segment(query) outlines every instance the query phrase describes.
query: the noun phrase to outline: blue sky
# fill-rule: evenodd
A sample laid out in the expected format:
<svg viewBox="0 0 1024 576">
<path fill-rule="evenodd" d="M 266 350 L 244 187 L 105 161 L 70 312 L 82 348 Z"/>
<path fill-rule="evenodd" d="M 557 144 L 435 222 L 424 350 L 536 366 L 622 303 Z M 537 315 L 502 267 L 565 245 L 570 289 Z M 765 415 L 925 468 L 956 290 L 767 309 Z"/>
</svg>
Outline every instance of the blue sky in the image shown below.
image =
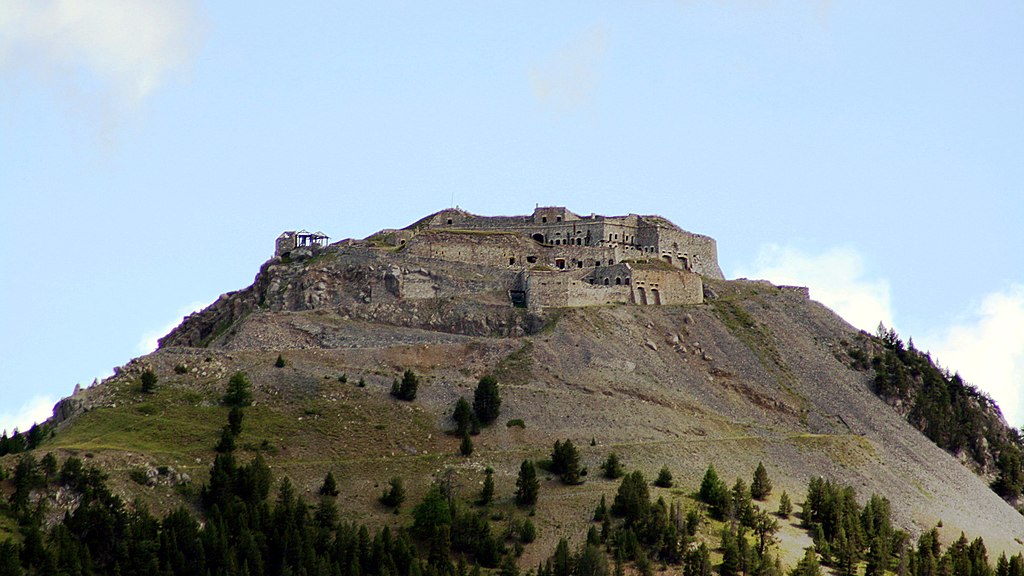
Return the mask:
<svg viewBox="0 0 1024 576">
<path fill-rule="evenodd" d="M 321 229 L 337 240 L 400 226 L 453 203 L 479 214 L 528 214 L 536 203 L 567 206 L 580 213 L 661 213 L 684 228 L 716 237 L 725 274 L 809 285 L 813 295 L 867 330 L 884 320 L 997 399 L 1013 425 L 1024 424 L 1024 26 L 1021 2 L 878 2 L 731 0 L 580 2 L 303 3 L 274 5 L 180 0 L 5 0 L 0 6 L 0 213 L 0 428 L 26 427 L 62 396 L 140 354 L 189 311 L 250 283 L 282 229 Z"/>
</svg>

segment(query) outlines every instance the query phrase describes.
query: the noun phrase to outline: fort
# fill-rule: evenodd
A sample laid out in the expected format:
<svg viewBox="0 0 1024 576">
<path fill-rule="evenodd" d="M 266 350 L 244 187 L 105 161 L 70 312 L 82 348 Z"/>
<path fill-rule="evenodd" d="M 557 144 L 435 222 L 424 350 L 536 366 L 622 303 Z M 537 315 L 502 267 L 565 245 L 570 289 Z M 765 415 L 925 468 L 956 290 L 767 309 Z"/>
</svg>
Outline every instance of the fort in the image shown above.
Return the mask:
<svg viewBox="0 0 1024 576">
<path fill-rule="evenodd" d="M 349 248 L 356 244 L 393 254 L 393 260 L 415 260 L 421 263 L 456 263 L 477 266 L 507 295 L 507 304 L 527 308 L 568 307 L 613 304 L 657 305 L 694 304 L 703 302 L 703 277 L 723 279 L 718 263 L 715 239 L 686 231 L 661 216 L 628 215 L 624 216 L 577 215 L 564 207 L 537 207 L 530 216 L 479 216 L 454 207 L 434 213 L 402 229 L 385 229 L 361 241 L 346 241 Z M 284 260 L 309 257 L 329 247 L 324 233 L 285 232 L 276 240 L 275 257 Z M 389 289 L 397 297 L 411 299 L 433 297 L 432 291 L 412 288 L 424 283 L 392 280 Z"/>
</svg>

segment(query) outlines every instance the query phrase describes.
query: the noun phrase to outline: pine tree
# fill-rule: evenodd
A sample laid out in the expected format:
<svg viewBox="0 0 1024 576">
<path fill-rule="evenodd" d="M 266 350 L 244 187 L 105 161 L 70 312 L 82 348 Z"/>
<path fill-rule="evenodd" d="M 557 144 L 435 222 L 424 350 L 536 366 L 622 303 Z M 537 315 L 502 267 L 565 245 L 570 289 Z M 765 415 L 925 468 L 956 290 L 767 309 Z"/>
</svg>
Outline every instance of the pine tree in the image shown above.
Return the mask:
<svg viewBox="0 0 1024 576">
<path fill-rule="evenodd" d="M 473 453 L 474 447 L 471 439 L 468 433 L 464 433 L 460 445 L 460 454 L 467 457 Z"/>
<path fill-rule="evenodd" d="M 473 409 L 479 421 L 482 425 L 486 425 L 496 420 L 500 413 L 500 409 L 501 401 L 499 392 L 497 379 L 491 375 L 485 375 L 479 381 L 474 394 Z"/>
<path fill-rule="evenodd" d="M 319 490 L 319 494 L 323 496 L 336 497 L 340 493 L 334 476 L 332 472 L 328 471 Z"/>
<path fill-rule="evenodd" d="M 660 471 L 654 483 L 656 487 L 657 486 L 663 488 L 671 488 L 673 484 L 673 478 L 671 473 L 667 466 L 664 466 Z"/>
<path fill-rule="evenodd" d="M 772 487 L 772 483 L 763 464 L 760 461 L 755 471 L 750 489 L 751 497 L 756 500 L 762 501 L 771 493 Z"/>
<path fill-rule="evenodd" d="M 563 483 L 570 485 L 581 484 L 582 470 L 579 463 L 579 455 L 577 450 L 570 440 L 567 440 L 563 443 L 556 441 L 551 455 L 551 471 L 559 475 Z"/>
<path fill-rule="evenodd" d="M 722 529 L 722 540 L 721 545 L 723 558 L 720 568 L 720 572 L 721 576 L 736 576 L 740 566 L 740 558 L 737 540 L 735 535 L 727 527 Z"/>
<path fill-rule="evenodd" d="M 611 506 L 611 512 L 617 516 L 624 518 L 627 526 L 642 522 L 646 517 L 650 508 L 649 492 L 646 481 L 642 473 L 637 470 L 625 476 L 621 483 Z"/>
<path fill-rule="evenodd" d="M 395 508 L 399 508 L 405 499 L 405 492 L 401 477 L 393 477 L 389 482 L 389 487 L 382 495 L 379 500 L 383 505 Z"/>
<path fill-rule="evenodd" d="M 243 410 L 237 406 L 233 406 L 229 412 L 228 417 L 228 427 L 233 435 L 237 436 L 242 432 Z"/>
<path fill-rule="evenodd" d="M 804 557 L 800 560 L 795 568 L 791 571 L 790 576 L 821 576 L 821 572 L 817 556 L 814 547 L 806 547 Z"/>
<path fill-rule="evenodd" d="M 415 399 L 417 393 L 419 380 L 415 373 L 411 369 L 406 369 L 403 374 L 402 380 L 394 379 L 391 388 L 391 395 L 402 400 L 411 401 Z"/>
<path fill-rule="evenodd" d="M 612 479 L 617 479 L 623 476 L 625 472 L 622 464 L 619 458 L 615 452 L 611 452 L 607 457 L 600 467 L 605 478 Z"/>
<path fill-rule="evenodd" d="M 234 407 L 242 407 L 249 406 L 252 402 L 251 382 L 248 377 L 244 372 L 237 372 L 229 379 L 227 390 L 222 400 L 223 404 Z"/>
<path fill-rule="evenodd" d="M 783 518 L 788 518 L 792 511 L 792 504 L 788 494 L 785 490 L 780 497 L 780 499 L 778 511 L 778 515 Z"/>
<path fill-rule="evenodd" d="M 278 368 L 282 368 L 286 366 L 286 362 L 282 355 L 279 354 L 274 364 L 274 366 Z"/>
<path fill-rule="evenodd" d="M 494 494 L 494 483 L 493 476 L 494 470 L 489 465 L 485 470 L 485 478 L 478 502 L 482 506 L 487 506 L 492 502 Z"/>
<path fill-rule="evenodd" d="M 523 544 L 528 544 L 533 542 L 536 538 L 536 528 L 532 521 L 528 518 L 526 518 L 523 523 L 520 529 L 520 539 Z"/>
<path fill-rule="evenodd" d="M 465 398 L 461 397 L 456 402 L 452 417 L 456 424 L 456 434 L 461 436 L 470 432 L 472 421 L 475 416 L 468 402 Z"/>
<path fill-rule="evenodd" d="M 521 506 L 528 506 L 536 503 L 540 485 L 536 473 L 536 469 L 532 461 L 524 460 L 521 465 L 520 471 L 516 483 L 516 502 Z"/>
</svg>

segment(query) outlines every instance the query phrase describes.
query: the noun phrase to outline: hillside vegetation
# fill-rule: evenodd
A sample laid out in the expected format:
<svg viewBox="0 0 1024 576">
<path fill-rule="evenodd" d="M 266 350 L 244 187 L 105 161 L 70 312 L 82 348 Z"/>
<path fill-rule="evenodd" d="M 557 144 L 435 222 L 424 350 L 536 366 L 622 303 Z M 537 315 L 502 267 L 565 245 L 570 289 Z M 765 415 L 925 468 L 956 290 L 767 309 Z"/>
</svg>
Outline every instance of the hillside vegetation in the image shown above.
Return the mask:
<svg viewBox="0 0 1024 576">
<path fill-rule="evenodd" d="M 741 572 L 807 566 L 806 547 L 817 546 L 814 558 L 840 570 L 922 560 L 955 563 L 980 557 L 974 538 L 982 538 L 988 555 L 1020 553 L 1024 518 L 987 486 L 991 481 L 1008 498 L 1019 494 L 1019 440 L 986 398 L 935 368 L 918 351 L 856 331 L 801 290 L 748 281 L 709 281 L 708 301 L 696 306 L 606 306 L 491 315 L 494 294 L 470 291 L 457 307 L 446 301 L 379 304 L 380 315 L 353 313 L 359 302 L 345 300 L 341 307 L 308 303 L 306 290 L 347 292 L 317 283 L 348 282 L 362 274 L 326 257 L 314 263 L 265 266 L 252 288 L 227 295 L 167 337 L 158 351 L 127 363 L 116 375 L 61 402 L 54 420 L 0 460 L 4 474 L 0 530 L 22 553 L 37 542 L 57 552 L 60 537 L 79 542 L 68 558 L 91 548 L 73 528 L 58 528 L 86 502 L 109 508 L 125 535 L 143 529 L 160 542 L 166 522 L 175 522 L 213 563 L 209 547 L 250 530 L 250 558 L 248 573 L 402 573 L 445 572 L 448 560 L 512 572 L 510 564 L 554 574 L 603 563 L 613 571 L 617 560 L 643 573 L 647 561 L 698 574 L 707 563 L 726 574 L 735 559 Z M 699 496 L 710 465 L 739 501 L 760 463 L 773 485 L 757 509 L 775 514 L 785 493 L 795 511 L 805 506 L 811 480 L 820 477 L 841 500 L 850 519 L 840 534 L 808 508 L 782 519 L 762 547 L 754 510 L 740 519 Z M 239 430 L 229 433 L 228 385 L 241 372 L 252 385 Z M 315 516 L 327 474 L 335 478 L 337 522 L 326 526 Z M 537 463 L 537 502 L 523 507 L 517 490 L 524 461 Z M 418 504 L 432 501 L 448 531 L 416 529 Z M 17 469 L 28 455 L 39 464 L 50 454 L 58 473 L 42 472 L 19 485 Z M 65 481 L 59 471 L 69 460 L 100 471 L 86 483 Z M 481 422 L 452 418 L 459 398 L 489 415 Z M 551 447 L 573 445 L 577 467 L 567 476 Z M 613 504 L 630 476 L 636 518 Z M 242 573 L 245 558 L 222 557 L 210 573 Z M 257 474 L 267 488 L 238 494 L 241 474 Z M 626 477 L 604 477 L 601 466 L 615 452 Z M 487 376 L 495 377 L 500 403 L 490 390 L 478 403 L 478 387 Z M 399 479 L 405 504 L 379 500 Z M 885 520 L 864 525 L 879 507 L 872 494 L 886 499 Z M 493 544 L 458 540 L 465 531 L 493 536 Z M 170 549 L 155 572 L 176 573 Z M 289 516 L 290 537 L 266 529 L 285 530 L 274 514 Z M 205 520 L 207 527 L 195 534 L 185 514 Z M 493 493 L 485 507 L 477 504 L 486 482 Z M 272 553 L 284 538 L 296 548 Z M 610 517 L 594 514 L 603 497 Z M 26 494 L 31 507 L 14 506 Z M 442 488 L 444 506 L 431 494 Z"/>
</svg>

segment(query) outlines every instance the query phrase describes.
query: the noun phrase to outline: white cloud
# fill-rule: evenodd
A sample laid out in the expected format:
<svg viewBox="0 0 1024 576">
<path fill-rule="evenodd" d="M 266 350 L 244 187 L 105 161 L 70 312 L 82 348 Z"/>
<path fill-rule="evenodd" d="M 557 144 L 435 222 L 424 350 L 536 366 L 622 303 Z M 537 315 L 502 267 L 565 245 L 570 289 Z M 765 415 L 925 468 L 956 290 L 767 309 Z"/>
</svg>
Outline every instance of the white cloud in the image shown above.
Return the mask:
<svg viewBox="0 0 1024 576">
<path fill-rule="evenodd" d="M 1015 284 L 1007 289 L 988 294 L 967 316 L 940 332 L 939 336 L 929 340 L 939 343 L 932 348 L 933 356 L 951 371 L 959 372 L 966 381 L 985 391 L 997 402 L 1008 422 L 1018 427 L 1024 424 L 1024 284 Z"/>
<path fill-rule="evenodd" d="M 797 249 L 772 244 L 762 246 L 752 267 L 738 269 L 733 276 L 768 280 L 778 285 L 799 285 L 808 287 L 812 298 L 826 305 L 854 326 L 873 333 L 880 321 L 893 327 L 889 282 L 883 279 L 869 279 L 864 277 L 863 259 L 857 250 L 849 247 L 835 247 L 819 254 L 809 254 Z"/>
<path fill-rule="evenodd" d="M 22 432 L 28 431 L 33 424 L 43 422 L 51 416 L 53 407 L 56 401 L 52 396 L 44 395 L 37 395 L 21 406 L 15 412 L 0 412 L 0 430 L 5 431 L 10 435 L 16 429 Z"/>
<path fill-rule="evenodd" d="M 68 99 L 72 108 L 100 108 L 106 112 L 134 107 L 158 88 L 168 75 L 183 68 L 191 59 L 202 35 L 202 27 L 194 0 L 3 0 L 0 4 L 0 71 L 28 70 L 36 78 L 53 86 L 59 96 Z"/>
<path fill-rule="evenodd" d="M 141 354 L 148 354 L 156 350 L 158 346 L 158 340 L 167 334 L 181 323 L 184 317 L 201 310 L 208 306 L 211 302 L 204 302 L 196 301 L 177 309 L 177 319 L 169 321 L 161 327 L 144 333 L 137 344 L 137 351 Z"/>
<path fill-rule="evenodd" d="M 594 27 L 584 32 L 572 40 L 568 45 L 545 61 L 531 69 L 529 76 L 531 88 L 540 102 L 558 112 L 571 112 L 584 105 L 599 83 L 599 67 L 604 57 L 608 42 L 608 31 L 601 27 Z"/>
</svg>

